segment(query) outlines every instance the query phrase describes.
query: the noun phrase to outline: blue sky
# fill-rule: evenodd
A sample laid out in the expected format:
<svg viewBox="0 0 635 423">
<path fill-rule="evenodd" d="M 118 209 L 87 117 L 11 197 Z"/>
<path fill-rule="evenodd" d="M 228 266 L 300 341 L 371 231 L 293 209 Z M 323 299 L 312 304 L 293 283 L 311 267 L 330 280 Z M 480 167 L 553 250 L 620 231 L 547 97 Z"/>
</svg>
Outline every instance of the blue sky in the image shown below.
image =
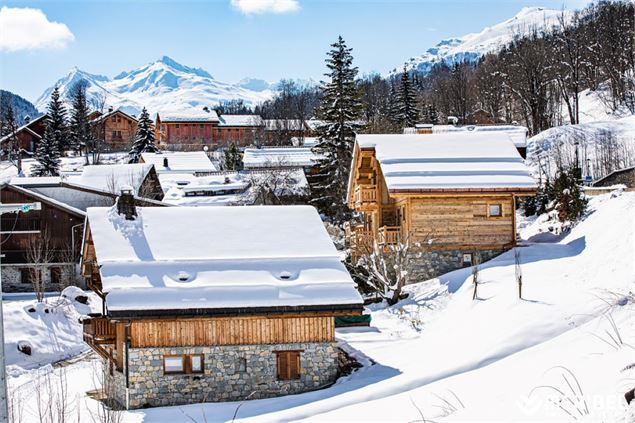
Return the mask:
<svg viewBox="0 0 635 423">
<path fill-rule="evenodd" d="M 56 22 L 64 25 L 36 31 L 43 37 L 57 38 L 57 42 L 38 39 L 25 47 L 20 40 L 33 36 L 33 30 L 8 47 L 6 38 L 0 51 L 0 86 L 32 101 L 74 66 L 86 71 L 111 77 L 124 70 L 131 70 L 166 55 L 185 65 L 204 68 L 220 81 L 235 82 L 247 76 L 274 81 L 283 78 L 311 78 L 319 80 L 324 70 L 323 60 L 330 44 L 341 34 L 354 50 L 355 63 L 362 73 L 377 71 L 383 73 L 432 46 L 442 39 L 474 32 L 512 17 L 524 6 L 541 6 L 553 8 L 578 8 L 587 4 L 587 0 L 332 0 L 234 0 L 235 6 L 228 0 L 196 1 L 113 1 L 68 0 L 64 1 L 1 1 L 3 7 L 40 9 L 45 16 L 40 21 Z M 265 3 L 273 3 L 273 9 L 264 7 Z"/>
</svg>

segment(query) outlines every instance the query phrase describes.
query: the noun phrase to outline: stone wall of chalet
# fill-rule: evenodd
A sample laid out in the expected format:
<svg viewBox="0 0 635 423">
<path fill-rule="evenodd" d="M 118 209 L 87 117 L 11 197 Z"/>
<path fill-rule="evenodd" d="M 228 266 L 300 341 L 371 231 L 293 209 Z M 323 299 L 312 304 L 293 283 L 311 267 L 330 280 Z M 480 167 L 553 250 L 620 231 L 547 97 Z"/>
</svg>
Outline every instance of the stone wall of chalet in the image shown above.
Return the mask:
<svg viewBox="0 0 635 423">
<path fill-rule="evenodd" d="M 419 257 L 414 260 L 414 277 L 410 280 L 414 283 L 430 279 L 457 269 L 471 266 L 463 262 L 463 254 L 478 255 L 480 263 L 498 256 L 506 250 L 488 250 L 468 251 L 452 250 L 450 251 L 435 251 L 425 252 Z"/>
<path fill-rule="evenodd" d="M 72 285 L 76 285 L 82 288 L 86 288 L 82 278 L 77 277 L 73 282 L 69 276 L 74 265 L 62 264 L 56 264 L 51 266 L 40 266 L 44 284 L 44 290 L 47 292 L 58 292 L 67 286 Z M 2 288 L 3 292 L 10 293 L 33 292 L 34 288 L 31 280 L 23 280 L 22 269 L 29 269 L 28 265 L 24 264 L 2 264 Z M 63 270 L 61 274 L 62 278 L 61 283 L 51 283 L 51 269 L 55 267 L 59 267 Z"/>
<path fill-rule="evenodd" d="M 629 169 L 625 169 L 617 171 L 601 180 L 593 184 L 594 187 L 609 187 L 615 185 L 622 184 L 629 188 L 635 188 L 635 167 Z"/>
<path fill-rule="evenodd" d="M 338 349 L 335 343 L 297 343 L 292 344 L 186 347 L 142 348 L 130 348 L 127 362 L 129 379 L 128 407 L 132 409 L 149 406 L 166 406 L 205 402 L 235 401 L 249 399 L 266 398 L 315 390 L 332 384 L 338 376 Z M 184 354 L 204 354 L 204 373 L 190 374 L 164 374 L 163 357 Z M 300 378 L 293 380 L 278 380 L 276 352 L 300 350 Z M 114 371 L 112 376 L 107 376 L 107 383 L 113 399 L 125 406 L 126 396 L 124 372 Z"/>
</svg>

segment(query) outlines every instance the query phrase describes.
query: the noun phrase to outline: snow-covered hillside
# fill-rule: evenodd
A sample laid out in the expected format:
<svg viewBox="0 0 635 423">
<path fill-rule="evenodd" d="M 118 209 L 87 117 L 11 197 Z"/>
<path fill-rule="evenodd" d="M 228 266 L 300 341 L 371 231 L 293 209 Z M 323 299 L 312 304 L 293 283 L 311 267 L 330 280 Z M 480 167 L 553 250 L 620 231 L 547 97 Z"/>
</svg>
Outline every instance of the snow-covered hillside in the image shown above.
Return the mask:
<svg viewBox="0 0 635 423">
<path fill-rule="evenodd" d="M 557 237 L 535 237 L 537 233 L 548 231 L 549 223 L 543 219 L 526 220 L 521 233 L 531 239 L 520 246 L 524 286 L 522 299 L 518 299 L 512 251 L 483 264 L 478 299 L 473 301 L 470 269 L 463 269 L 407 287 L 410 297 L 393 306 L 373 305 L 370 310 L 373 318 L 371 327 L 338 329 L 337 336 L 341 344 L 359 358 L 364 367 L 323 390 L 296 395 L 237 403 L 217 403 L 137 410 L 121 414 L 121 422 L 230 421 L 391 421 L 590 421 L 633 422 L 635 407 L 628 409 L 622 395 L 633 386 L 635 356 L 631 345 L 635 345 L 635 193 L 616 192 L 592 198 L 586 218 L 569 232 Z M 71 408 L 84 417 L 96 412 L 99 404 L 85 393 L 95 388 L 95 361 L 83 360 L 66 367 L 47 370 L 65 391 Z M 38 421 L 38 405 L 43 399 L 31 394 L 42 386 L 42 371 L 26 370 L 20 374 L 14 372 L 8 383 L 25 411 L 23 421 Z M 25 320 L 24 314 L 12 313 L 6 318 Z M 25 327 L 26 322 L 10 323 L 12 329 Z"/>
<path fill-rule="evenodd" d="M 521 33 L 533 28 L 544 28 L 558 24 L 558 17 L 562 14 L 562 10 L 549 9 L 538 7 L 525 7 L 516 15 L 510 19 L 485 29 L 480 32 L 443 40 L 420 56 L 412 57 L 406 61 L 406 65 L 409 70 L 414 69 L 424 74 L 429 72 L 434 65 L 443 62 L 450 65 L 464 60 L 475 61 L 485 54 L 497 50 L 513 39 L 514 34 Z M 394 74 L 402 71 L 402 66 L 398 66 L 389 73 Z"/>
<path fill-rule="evenodd" d="M 69 93 L 71 88 L 78 80 L 85 79 L 90 85 L 88 89 L 89 97 L 93 98 L 97 95 L 105 96 L 107 106 L 120 107 L 131 114 L 138 114 L 142 107 L 147 107 L 150 112 L 167 111 L 174 112 L 214 105 L 224 100 L 241 99 L 252 105 L 269 99 L 273 94 L 271 86 L 264 81 L 248 79 L 236 84 L 227 83 L 216 80 L 205 69 L 193 68 L 180 64 L 169 57 L 165 56 L 156 61 L 131 71 L 123 72 L 111 79 L 106 76 L 91 74 L 74 67 L 70 72 L 45 91 L 36 102 L 36 107 L 40 110 L 45 110 L 54 86 L 58 86 L 64 98 Z"/>
</svg>

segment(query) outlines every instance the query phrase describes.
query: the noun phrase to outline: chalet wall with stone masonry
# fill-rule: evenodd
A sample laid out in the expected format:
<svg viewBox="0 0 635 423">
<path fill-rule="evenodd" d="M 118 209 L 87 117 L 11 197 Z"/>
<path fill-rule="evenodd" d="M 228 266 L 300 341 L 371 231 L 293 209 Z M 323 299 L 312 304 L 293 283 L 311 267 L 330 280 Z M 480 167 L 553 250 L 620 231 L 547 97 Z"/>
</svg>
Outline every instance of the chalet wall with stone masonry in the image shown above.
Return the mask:
<svg viewBox="0 0 635 423">
<path fill-rule="evenodd" d="M 299 393 L 322 388 L 334 382 L 338 374 L 338 349 L 335 343 L 298 343 L 293 344 L 187 347 L 133 348 L 128 349 L 129 357 L 128 361 L 129 389 L 129 402 L 128 407 L 132 409 L 147 406 L 165 406 L 204 402 L 232 401 L 263 398 Z M 204 354 L 204 374 L 164 374 L 163 359 L 164 355 L 180 355 L 183 354 Z M 277 380 L 276 351 L 300 350 L 301 378 L 296 380 Z M 123 373 L 115 371 L 107 382 L 115 400 L 125 406 L 125 368 Z M 245 363 L 244 370 L 239 369 Z"/>
<path fill-rule="evenodd" d="M 22 280 L 21 269 L 25 269 L 29 267 L 24 264 L 12 265 L 14 264 L 2 264 L 2 290 L 7 293 L 34 292 L 33 284 L 29 281 L 25 282 Z M 71 285 L 67 273 L 71 271 L 70 266 L 62 264 L 56 264 L 51 266 L 42 266 L 42 273 L 44 281 L 44 288 L 46 292 L 59 292 L 65 287 Z M 62 275 L 62 283 L 51 284 L 51 268 L 58 267 L 63 268 Z M 77 285 L 84 289 L 83 279 L 77 277 L 77 282 L 82 282 Z"/>
<path fill-rule="evenodd" d="M 421 257 L 415 259 L 415 265 L 413 283 L 429 279 L 460 268 L 467 267 L 463 263 L 463 254 L 470 253 L 474 255 L 478 254 L 481 263 L 502 254 L 505 250 L 489 250 L 467 251 L 451 250 L 453 251 L 432 251 L 423 253 Z"/>
</svg>

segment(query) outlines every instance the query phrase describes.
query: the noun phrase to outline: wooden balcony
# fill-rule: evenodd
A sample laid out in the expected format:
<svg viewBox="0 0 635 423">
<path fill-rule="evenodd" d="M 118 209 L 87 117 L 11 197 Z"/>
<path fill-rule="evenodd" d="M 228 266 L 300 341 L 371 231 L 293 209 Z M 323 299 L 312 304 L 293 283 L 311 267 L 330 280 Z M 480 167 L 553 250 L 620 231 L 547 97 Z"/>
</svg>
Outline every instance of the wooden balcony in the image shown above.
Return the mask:
<svg viewBox="0 0 635 423">
<path fill-rule="evenodd" d="M 85 342 L 91 344 L 110 344 L 115 342 L 116 336 L 116 324 L 104 317 L 96 317 L 96 318 L 83 319 L 83 333 Z"/>
<path fill-rule="evenodd" d="M 360 210 L 365 210 L 376 207 L 377 205 L 378 198 L 376 185 L 359 185 L 355 188 L 354 195 L 354 203 L 355 209 Z"/>
<path fill-rule="evenodd" d="M 377 237 L 377 241 L 379 245 L 394 245 L 398 244 L 401 240 L 401 226 L 384 226 L 379 229 Z"/>
</svg>

